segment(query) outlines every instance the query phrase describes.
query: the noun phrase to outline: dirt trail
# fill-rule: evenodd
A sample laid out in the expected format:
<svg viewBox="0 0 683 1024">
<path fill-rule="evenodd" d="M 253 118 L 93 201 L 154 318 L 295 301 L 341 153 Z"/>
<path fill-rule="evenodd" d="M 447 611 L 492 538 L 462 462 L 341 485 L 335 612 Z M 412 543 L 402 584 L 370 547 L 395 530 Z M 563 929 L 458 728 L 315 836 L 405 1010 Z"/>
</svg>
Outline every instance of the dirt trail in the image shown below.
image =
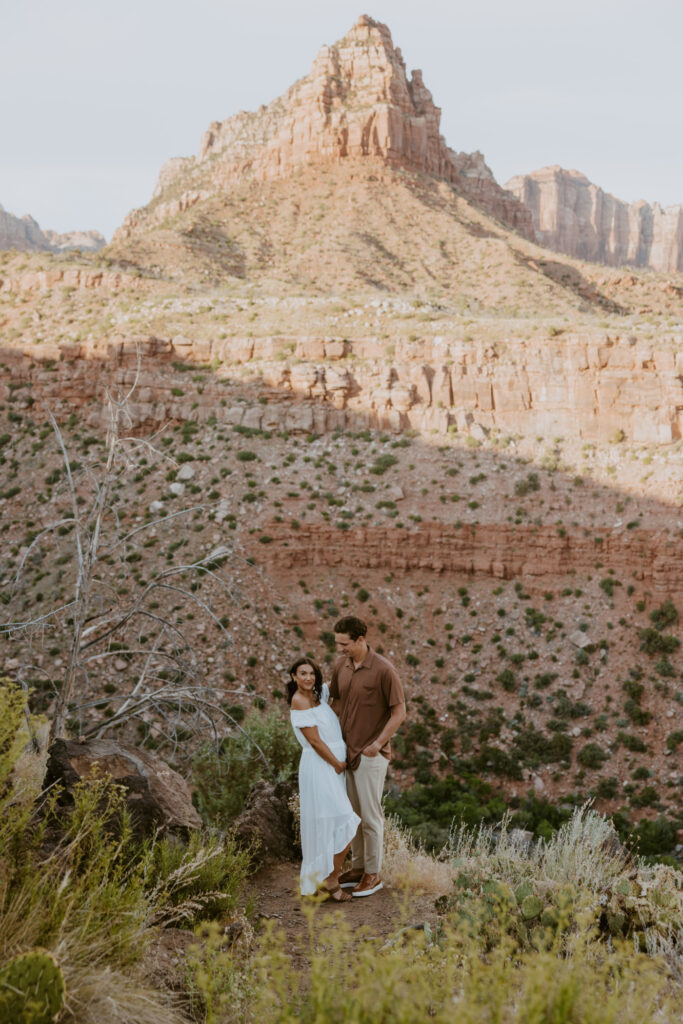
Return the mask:
<svg viewBox="0 0 683 1024">
<path fill-rule="evenodd" d="M 354 928 L 365 928 L 370 936 L 388 939 L 402 927 L 419 926 L 428 921 L 433 928 L 436 922 L 433 894 L 387 887 L 367 898 L 356 898 L 342 904 L 324 900 L 315 905 L 316 930 L 324 931 L 333 928 L 341 918 L 348 919 Z M 304 962 L 308 931 L 308 923 L 304 908 L 304 900 L 298 895 L 299 863 L 286 862 L 262 869 L 253 880 L 258 915 L 263 919 L 271 919 L 285 932 L 294 961 Z"/>
</svg>

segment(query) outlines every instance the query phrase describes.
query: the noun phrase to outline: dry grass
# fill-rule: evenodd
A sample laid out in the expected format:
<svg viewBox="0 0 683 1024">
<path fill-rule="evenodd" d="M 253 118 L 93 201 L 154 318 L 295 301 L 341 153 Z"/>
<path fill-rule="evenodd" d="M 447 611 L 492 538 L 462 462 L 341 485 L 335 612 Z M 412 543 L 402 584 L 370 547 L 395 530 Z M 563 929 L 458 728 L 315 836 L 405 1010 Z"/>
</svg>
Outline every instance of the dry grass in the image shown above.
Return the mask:
<svg viewBox="0 0 683 1024">
<path fill-rule="evenodd" d="M 452 887 L 454 874 L 452 864 L 444 859 L 434 857 L 424 851 L 411 837 L 396 819 L 389 817 L 386 822 L 384 835 L 383 878 L 391 887 L 399 889 L 403 888 L 422 891 L 437 896 L 449 892 Z"/>
<path fill-rule="evenodd" d="M 452 830 L 447 850 L 450 862 L 458 869 L 476 867 L 477 871 L 514 885 L 527 878 L 558 885 L 573 884 L 578 888 L 596 890 L 610 880 L 623 874 L 630 858 L 619 842 L 614 828 L 609 819 L 593 810 L 588 805 L 576 810 L 569 821 L 558 830 L 548 842 L 537 842 L 530 847 L 517 831 L 509 829 L 509 819 L 504 819 L 500 827 L 482 826 L 475 830 L 460 825 Z"/>
</svg>

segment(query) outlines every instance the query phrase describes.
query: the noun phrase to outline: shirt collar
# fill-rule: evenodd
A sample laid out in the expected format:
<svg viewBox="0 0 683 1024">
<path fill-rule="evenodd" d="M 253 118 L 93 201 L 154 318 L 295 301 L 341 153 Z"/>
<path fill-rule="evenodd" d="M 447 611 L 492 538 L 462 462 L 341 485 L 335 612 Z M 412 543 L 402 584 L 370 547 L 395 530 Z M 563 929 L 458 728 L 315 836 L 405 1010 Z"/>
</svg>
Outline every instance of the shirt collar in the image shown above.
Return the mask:
<svg viewBox="0 0 683 1024">
<path fill-rule="evenodd" d="M 375 658 L 375 654 L 372 648 L 368 644 L 368 650 L 363 661 L 356 667 L 351 656 L 347 654 L 347 664 L 351 666 L 352 671 L 357 671 L 362 668 L 369 668 Z"/>
</svg>

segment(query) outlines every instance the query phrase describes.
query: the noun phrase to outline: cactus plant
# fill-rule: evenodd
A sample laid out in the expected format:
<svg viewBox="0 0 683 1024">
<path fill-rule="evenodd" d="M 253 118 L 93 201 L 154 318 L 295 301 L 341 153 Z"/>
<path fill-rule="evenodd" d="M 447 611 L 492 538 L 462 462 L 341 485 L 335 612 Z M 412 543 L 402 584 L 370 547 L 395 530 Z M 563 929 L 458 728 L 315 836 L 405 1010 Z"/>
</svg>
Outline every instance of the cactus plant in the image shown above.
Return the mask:
<svg viewBox="0 0 683 1024">
<path fill-rule="evenodd" d="M 529 895 L 524 897 L 521 903 L 521 911 L 522 915 L 525 920 L 530 920 L 540 915 L 544 908 L 541 900 L 536 895 Z"/>
<path fill-rule="evenodd" d="M 59 964 L 49 951 L 36 949 L 17 956 L 0 968 L 0 1024 L 49 1024 L 63 1006 L 65 997 L 65 983 Z"/>
<path fill-rule="evenodd" d="M 515 889 L 514 893 L 517 903 L 521 905 L 525 898 L 533 894 L 533 887 L 528 881 L 524 881 Z"/>
</svg>

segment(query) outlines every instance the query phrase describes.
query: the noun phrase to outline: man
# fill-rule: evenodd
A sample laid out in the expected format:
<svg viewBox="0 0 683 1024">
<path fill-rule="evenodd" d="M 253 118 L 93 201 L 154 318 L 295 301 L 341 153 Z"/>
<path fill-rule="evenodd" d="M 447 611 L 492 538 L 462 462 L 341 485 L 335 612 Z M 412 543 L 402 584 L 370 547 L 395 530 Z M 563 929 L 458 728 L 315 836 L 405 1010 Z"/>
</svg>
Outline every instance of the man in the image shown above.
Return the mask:
<svg viewBox="0 0 683 1024">
<path fill-rule="evenodd" d="M 340 886 L 351 889 L 354 897 L 368 897 L 382 888 L 381 874 L 384 822 L 382 803 L 383 788 L 390 756 L 390 740 L 406 717 L 405 701 L 402 683 L 393 665 L 371 649 L 366 640 L 367 624 L 355 616 L 345 616 L 334 625 L 336 647 L 341 655 L 334 667 L 329 690 L 333 709 L 339 714 L 342 733 L 347 746 L 346 788 L 352 807 L 362 820 L 351 846 L 352 868 L 340 875 Z"/>
</svg>

